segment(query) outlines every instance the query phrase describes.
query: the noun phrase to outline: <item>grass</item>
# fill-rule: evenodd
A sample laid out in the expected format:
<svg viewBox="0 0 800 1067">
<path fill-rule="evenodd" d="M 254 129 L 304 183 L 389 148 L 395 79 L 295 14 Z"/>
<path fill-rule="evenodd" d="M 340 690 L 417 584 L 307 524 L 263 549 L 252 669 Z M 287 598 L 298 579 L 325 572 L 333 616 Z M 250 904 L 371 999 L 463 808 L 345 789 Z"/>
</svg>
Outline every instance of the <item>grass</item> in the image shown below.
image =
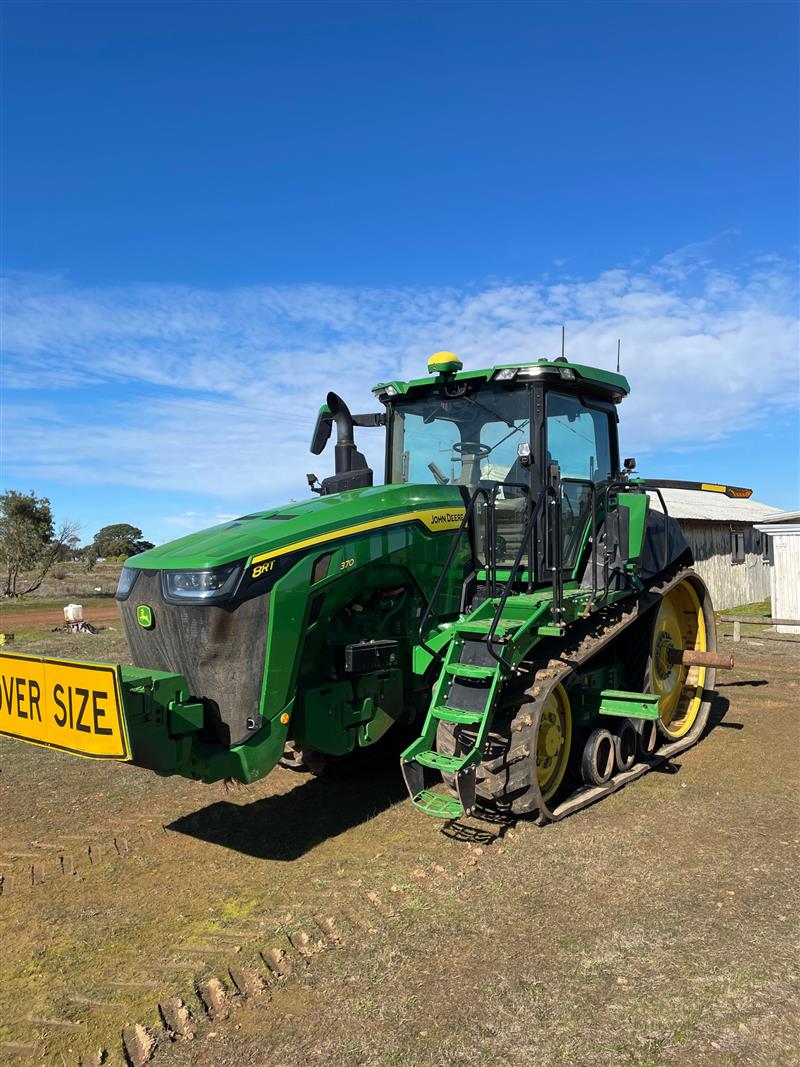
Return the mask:
<svg viewBox="0 0 800 1067">
<path fill-rule="evenodd" d="M 771 618 L 771 605 L 770 598 L 751 604 L 744 604 L 715 613 L 717 618 L 718 626 L 718 637 L 733 637 L 733 623 L 723 623 L 719 621 L 722 616 L 737 615 L 759 618 L 764 618 L 765 622 Z M 743 636 L 751 635 L 773 629 L 770 625 L 759 626 L 748 624 L 745 628 Z"/>
<path fill-rule="evenodd" d="M 675 775 L 653 774 L 580 815 L 543 831 L 523 822 L 470 866 L 472 852 L 413 811 L 397 785 L 395 763 L 356 778 L 326 782 L 279 769 L 265 781 L 237 793 L 115 764 L 99 765 L 0 738 L 1 870 L 18 874 L 25 864 L 14 855 L 40 851 L 48 872 L 42 885 L 22 886 L 0 904 L 5 948 L 0 959 L 0 1040 L 28 1040 L 30 1015 L 87 1019 L 85 1033 L 54 1030 L 47 1037 L 47 1054 L 68 1063 L 117 1037 L 122 1024 L 138 1019 L 153 1026 L 159 996 L 191 987 L 191 976 L 161 969 L 188 945 L 208 944 L 211 932 L 264 921 L 264 944 L 307 914 L 334 915 L 347 936 L 343 949 L 321 955 L 293 982 L 273 986 L 270 1001 L 235 1015 L 235 1024 L 206 1024 L 214 1038 L 160 1047 L 153 1067 L 237 1067 L 268 1062 L 293 1067 L 407 1064 L 411 1067 L 556 1066 L 720 1067 L 798 1063 L 795 934 L 797 913 L 796 718 L 797 675 L 790 646 L 772 643 L 765 649 L 742 646 L 735 672 L 719 686 L 723 722 L 696 748 L 679 759 Z M 78 658 L 127 660 L 120 630 L 84 637 L 19 628 L 17 650 Z M 347 929 L 339 904 L 365 910 L 364 890 L 374 889 L 390 900 L 392 885 L 409 893 L 412 902 L 369 937 Z M 86 842 L 106 844 L 118 831 L 131 839 L 131 853 L 123 858 L 110 848 L 96 864 L 86 859 Z M 78 873 L 68 878 L 52 873 L 54 842 L 74 853 Z M 121 1006 L 84 1013 L 68 998 L 76 993 Z M 168 826 L 151 844 L 135 840 L 138 825 Z M 114 980 L 140 975 L 154 985 L 139 990 L 115 988 Z M 770 610 L 764 602 L 731 610 L 760 617 Z"/>
<path fill-rule="evenodd" d="M 501 850 L 492 847 L 460 877 L 450 864 L 424 910 L 408 909 L 364 951 L 348 951 L 316 960 L 301 997 L 286 1006 L 279 991 L 267 1007 L 237 1013 L 235 1027 L 213 1025 L 214 1039 L 159 1049 L 160 1067 L 229 1067 L 270 1062 L 292 1067 L 408 1064 L 412 1067 L 465 1067 L 579 1064 L 583 1067 L 732 1067 L 753 1063 L 767 1067 L 800 1062 L 794 934 L 797 909 L 796 767 L 791 758 L 775 758 L 796 743 L 794 659 L 784 645 L 742 650 L 734 674 L 720 689 L 721 727 L 675 764 L 675 775 L 654 774 L 593 808 L 544 832 L 521 823 Z M 370 824 L 376 847 L 385 849 L 390 812 Z M 351 848 L 347 835 L 338 839 L 338 858 L 345 863 Z M 432 840 L 424 823 L 416 829 L 420 849 Z M 374 862 L 359 876 L 375 876 L 382 864 Z"/>
<path fill-rule="evenodd" d="M 75 562 L 57 563 L 45 578 L 41 586 L 33 593 L 21 598 L 12 598 L 5 603 L 17 604 L 32 602 L 44 602 L 57 600 L 61 605 L 76 597 L 89 598 L 99 596 L 107 597 L 114 595 L 122 564 L 114 563 L 98 563 L 91 572 L 87 571 L 84 564 Z M 25 576 L 18 583 L 24 588 Z"/>
</svg>

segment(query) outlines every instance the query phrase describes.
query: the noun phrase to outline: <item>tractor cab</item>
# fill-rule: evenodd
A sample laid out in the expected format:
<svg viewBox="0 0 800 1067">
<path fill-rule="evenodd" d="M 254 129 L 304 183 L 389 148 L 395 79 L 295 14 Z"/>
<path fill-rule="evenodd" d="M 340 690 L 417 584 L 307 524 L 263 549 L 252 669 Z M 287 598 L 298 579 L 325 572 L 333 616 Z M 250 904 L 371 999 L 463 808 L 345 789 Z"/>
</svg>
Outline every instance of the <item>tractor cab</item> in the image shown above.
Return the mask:
<svg viewBox="0 0 800 1067">
<path fill-rule="evenodd" d="M 624 377 L 558 360 L 496 367 L 484 371 L 464 372 L 459 361 L 449 353 L 439 353 L 428 362 L 436 376 L 407 383 L 393 382 L 375 389 L 387 410 L 386 483 L 431 483 L 460 486 L 467 500 L 477 493 L 475 531 L 477 553 L 502 568 L 513 566 L 522 545 L 532 509 L 543 494 L 549 497 L 551 511 L 561 512 L 561 565 L 573 570 L 601 488 L 613 482 L 619 470 L 616 405 L 629 390 Z M 527 574 L 542 574 L 548 522 L 542 521 L 540 530 L 531 529 L 529 551 L 535 555 L 538 542 L 540 560 L 528 559 Z"/>
<path fill-rule="evenodd" d="M 386 426 L 385 484 L 458 487 L 464 500 L 480 585 L 492 596 L 499 581 L 529 587 L 553 580 L 557 604 L 563 580 L 580 580 L 596 594 L 600 582 L 607 588 L 609 559 L 616 558 L 618 573 L 625 564 L 629 509 L 618 510 L 615 489 L 627 484 L 619 460 L 616 406 L 630 390 L 624 376 L 557 358 L 467 371 L 454 353 L 440 352 L 428 359 L 429 376 L 416 380 L 383 382 L 372 390 L 384 406 L 384 412 L 352 416 L 342 400 L 332 392 L 320 412 L 310 450 L 321 453 L 335 424 L 337 428 L 336 473 L 313 488 L 323 494 L 372 485 L 373 475 L 353 439 L 353 426 Z M 615 545 L 609 545 L 607 531 L 600 528 L 613 511 Z M 598 574 L 597 539 L 603 540 L 603 575 Z"/>
<path fill-rule="evenodd" d="M 613 489 L 621 483 L 616 406 L 630 390 L 624 376 L 559 359 L 497 366 L 483 370 L 468 371 L 454 354 L 442 351 L 428 361 L 429 376 L 417 380 L 384 382 L 373 389 L 385 411 L 366 415 L 351 415 L 341 398 L 331 393 L 319 416 L 310 450 L 319 454 L 337 424 L 336 473 L 313 490 L 324 494 L 373 484 L 373 474 L 353 440 L 353 426 L 386 426 L 385 484 L 458 487 L 463 498 L 479 574 L 492 586 L 499 578 L 532 586 L 545 581 L 584 578 L 597 585 L 597 526 L 617 504 Z"/>
</svg>

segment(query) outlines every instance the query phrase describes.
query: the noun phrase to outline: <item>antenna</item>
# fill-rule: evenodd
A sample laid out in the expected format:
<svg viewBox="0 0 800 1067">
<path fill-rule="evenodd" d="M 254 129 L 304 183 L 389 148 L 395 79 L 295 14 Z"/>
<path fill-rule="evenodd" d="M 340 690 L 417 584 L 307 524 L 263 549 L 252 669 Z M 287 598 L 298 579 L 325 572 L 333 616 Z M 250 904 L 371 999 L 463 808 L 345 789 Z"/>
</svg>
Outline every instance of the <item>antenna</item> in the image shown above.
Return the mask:
<svg viewBox="0 0 800 1067">
<path fill-rule="evenodd" d="M 561 356 L 563 360 L 565 357 L 565 327 L 566 326 L 562 325 L 561 348 Z"/>
<path fill-rule="evenodd" d="M 616 370 L 618 374 L 620 370 L 620 353 L 621 341 L 622 340 L 618 339 L 617 349 L 617 353 Z"/>
</svg>

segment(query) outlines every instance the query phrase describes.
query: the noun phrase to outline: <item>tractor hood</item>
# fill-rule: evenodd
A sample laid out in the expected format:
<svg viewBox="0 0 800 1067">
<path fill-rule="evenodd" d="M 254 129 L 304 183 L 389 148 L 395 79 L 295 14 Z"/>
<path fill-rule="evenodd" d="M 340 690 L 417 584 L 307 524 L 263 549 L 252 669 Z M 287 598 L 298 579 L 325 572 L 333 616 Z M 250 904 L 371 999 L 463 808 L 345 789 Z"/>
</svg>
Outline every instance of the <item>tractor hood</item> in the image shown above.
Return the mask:
<svg viewBox="0 0 800 1067">
<path fill-rule="evenodd" d="M 430 529 L 456 529 L 463 515 L 464 504 L 458 487 L 398 484 L 365 488 L 319 497 L 243 516 L 232 521 L 175 540 L 130 558 L 124 567 L 145 570 L 186 570 L 214 568 L 225 564 L 333 541 L 340 535 L 351 535 L 404 522 L 420 521 Z"/>
<path fill-rule="evenodd" d="M 155 548 L 126 561 L 117 595 L 122 622 L 134 666 L 184 675 L 190 696 L 202 702 L 204 709 L 202 740 L 229 748 L 245 743 L 263 728 L 262 693 L 268 639 L 275 584 L 317 546 L 336 548 L 336 543 L 394 527 L 416 525 L 433 534 L 457 529 L 464 515 L 464 503 L 457 487 L 400 485 L 353 490 L 246 516 Z M 233 584 L 217 598 L 204 599 L 169 590 L 167 582 L 195 581 L 203 572 L 218 574 L 230 564 Z M 272 673 L 273 697 L 283 709 L 278 667 Z"/>
</svg>

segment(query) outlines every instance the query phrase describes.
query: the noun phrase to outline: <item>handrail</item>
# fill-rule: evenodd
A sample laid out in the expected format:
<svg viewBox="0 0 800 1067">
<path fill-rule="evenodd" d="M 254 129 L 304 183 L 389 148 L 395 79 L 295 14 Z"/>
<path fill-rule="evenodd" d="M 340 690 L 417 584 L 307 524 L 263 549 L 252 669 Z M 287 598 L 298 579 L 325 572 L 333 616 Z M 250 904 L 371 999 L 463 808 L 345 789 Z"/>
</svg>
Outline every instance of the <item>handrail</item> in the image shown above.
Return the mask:
<svg viewBox="0 0 800 1067">
<path fill-rule="evenodd" d="M 440 652 L 431 648 L 424 639 L 425 626 L 431 614 L 433 606 L 440 592 L 443 581 L 448 573 L 461 537 L 475 509 L 475 505 L 479 496 L 486 498 L 487 512 L 491 511 L 489 491 L 484 487 L 480 486 L 475 488 L 466 507 L 462 521 L 452 540 L 448 554 L 422 616 L 420 621 L 418 633 L 420 645 L 435 659 L 442 659 Z M 487 541 L 487 547 L 494 542 L 490 537 Z M 487 559 L 487 570 L 491 567 Z"/>
<path fill-rule="evenodd" d="M 598 531 L 597 484 L 587 478 L 566 477 L 560 479 L 562 490 L 565 485 L 575 485 L 588 487 L 590 491 L 591 510 L 589 519 L 591 528 L 590 533 L 591 552 L 590 557 L 590 563 L 592 578 L 591 599 L 590 603 L 594 603 L 600 588 L 597 583 L 597 537 Z M 581 562 L 582 550 L 576 556 L 576 563 Z"/>
<path fill-rule="evenodd" d="M 661 504 L 662 509 L 665 521 L 664 532 L 663 569 L 666 569 L 669 561 L 669 515 L 667 505 L 660 488 L 654 486 L 651 491 L 655 492 Z"/>
</svg>

